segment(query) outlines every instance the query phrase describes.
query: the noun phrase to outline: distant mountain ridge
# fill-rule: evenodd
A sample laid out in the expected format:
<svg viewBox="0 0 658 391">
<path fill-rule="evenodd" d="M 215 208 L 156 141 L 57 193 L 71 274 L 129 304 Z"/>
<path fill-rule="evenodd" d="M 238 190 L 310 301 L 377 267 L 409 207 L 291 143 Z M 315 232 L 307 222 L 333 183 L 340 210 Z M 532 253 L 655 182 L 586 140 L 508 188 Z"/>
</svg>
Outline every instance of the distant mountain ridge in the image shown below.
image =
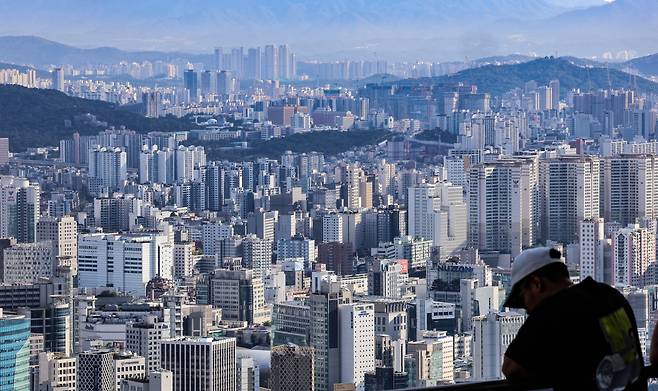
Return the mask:
<svg viewBox="0 0 658 391">
<path fill-rule="evenodd" d="M 586 91 L 609 87 L 616 88 L 636 88 L 642 92 L 653 93 L 658 93 L 658 83 L 626 73 L 617 69 L 586 66 L 579 66 L 564 58 L 552 58 L 548 57 L 518 64 L 496 65 L 489 65 L 465 70 L 454 74 L 432 78 L 412 79 L 403 80 L 395 83 L 407 85 L 460 82 L 475 84 L 480 92 L 487 92 L 493 95 L 500 95 L 515 88 L 523 87 L 525 82 L 534 80 L 541 84 L 547 85 L 553 79 L 560 80 L 561 94 L 573 89 L 580 89 Z"/>
<path fill-rule="evenodd" d="M 271 43 L 288 43 L 300 55 L 323 60 L 341 58 L 445 60 L 491 56 L 508 53 L 556 53 L 592 57 L 608 52 L 614 58 L 620 52 L 649 53 L 658 47 L 658 3 L 654 0 L 618 0 L 610 3 L 574 10 L 570 7 L 563 7 L 550 0 L 370 0 L 333 0 L 329 2 L 301 0 L 157 0 L 89 2 L 85 0 L 67 0 L 65 6 L 51 0 L 32 0 L 28 2 L 0 2 L 0 15 L 11 15 L 0 23 L 0 35 L 36 35 L 87 47 L 101 42 L 105 45 L 135 50 L 147 49 L 169 52 L 210 52 L 213 47 L 262 46 Z M 632 26 L 632 28 L 611 28 L 611 26 Z M 62 28 L 75 25 L 75 29 Z"/>
<path fill-rule="evenodd" d="M 132 52 L 109 47 L 102 47 L 90 49 L 83 49 L 38 37 L 32 36 L 0 36 L 0 61 L 19 64 L 31 65 L 37 68 L 45 69 L 50 64 L 54 65 L 71 64 L 77 65 L 90 64 L 110 64 L 122 61 L 155 61 L 159 60 L 168 61 L 178 58 L 184 58 L 192 61 L 211 62 L 211 56 L 177 52 L 140 51 Z"/>
</svg>

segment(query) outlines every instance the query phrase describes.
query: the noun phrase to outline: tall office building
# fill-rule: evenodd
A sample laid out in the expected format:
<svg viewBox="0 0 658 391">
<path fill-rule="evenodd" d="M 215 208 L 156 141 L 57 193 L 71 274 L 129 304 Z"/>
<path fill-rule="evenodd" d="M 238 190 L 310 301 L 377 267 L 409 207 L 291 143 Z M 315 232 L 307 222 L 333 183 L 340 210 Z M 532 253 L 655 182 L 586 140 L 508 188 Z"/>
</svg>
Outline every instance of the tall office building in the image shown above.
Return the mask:
<svg viewBox="0 0 658 391">
<path fill-rule="evenodd" d="M 116 386 L 114 374 L 114 364 L 113 360 L 114 352 L 109 350 L 99 350 L 95 351 L 88 351 L 79 353 L 78 357 L 77 376 L 77 391 L 116 391 Z"/>
<path fill-rule="evenodd" d="M 55 90 L 63 92 L 65 91 L 65 84 L 64 71 L 63 69 L 58 67 L 53 69 L 51 74 L 52 78 L 52 88 Z"/>
<path fill-rule="evenodd" d="M 78 254 L 77 245 L 77 223 L 73 217 L 69 216 L 61 217 L 42 217 L 37 224 L 37 241 L 51 241 L 54 248 L 54 256 L 58 260 L 57 265 L 67 266 L 71 267 L 73 274 L 77 274 L 77 258 Z"/>
<path fill-rule="evenodd" d="M 131 293 L 138 296 L 146 296 L 146 284 L 156 276 L 168 279 L 172 279 L 173 265 L 173 242 L 166 233 L 139 233 L 122 235 L 121 234 L 86 234 L 79 237 L 78 273 L 80 287 L 93 288 L 107 286 L 112 286 L 122 291 Z"/>
<path fill-rule="evenodd" d="M 146 362 L 144 357 L 136 355 L 132 352 L 128 351 L 121 351 L 113 354 L 113 380 L 115 385 L 114 390 L 120 391 L 122 380 L 127 379 L 142 379 L 149 373 L 146 369 Z"/>
<path fill-rule="evenodd" d="M 0 337 L 0 346 L 2 346 L 2 355 L 0 355 L 0 367 L 3 369 L 0 372 L 0 390 L 28 391 L 30 386 L 30 369 L 29 365 L 30 347 L 30 318 L 22 315 L 12 315 L 3 312 L 2 308 L 0 308 L 0 330 L 2 330 Z"/>
<path fill-rule="evenodd" d="M 189 69 L 184 72 L 184 84 L 185 88 L 188 92 L 189 96 L 190 103 L 196 103 L 199 101 L 198 96 L 198 74 L 193 69 Z"/>
<path fill-rule="evenodd" d="M 173 390 L 173 375 L 171 371 L 165 370 L 161 370 L 157 371 L 150 371 L 147 377 L 139 379 L 136 378 L 132 379 L 123 379 L 121 382 L 121 391 L 166 391 Z"/>
<path fill-rule="evenodd" d="M 267 310 L 265 306 L 264 291 L 264 285 L 261 278 L 256 277 L 253 270 L 240 269 L 236 270 L 220 269 L 216 269 L 212 274 L 210 278 L 209 295 L 209 301 L 214 307 L 222 309 L 222 319 L 237 321 L 245 321 L 251 324 L 262 324 L 267 318 Z"/>
<path fill-rule="evenodd" d="M 311 321 L 310 345 L 315 349 L 314 365 L 315 375 L 315 391 L 331 391 L 333 384 L 341 383 L 341 355 L 340 330 L 341 326 L 339 312 L 339 305 L 351 303 L 352 296 L 349 290 L 340 288 L 340 283 L 323 280 L 318 285 L 310 297 Z"/>
<path fill-rule="evenodd" d="M 236 364 L 236 384 L 237 386 L 236 391 L 260 391 L 260 370 L 254 359 L 250 357 L 238 357 Z"/>
<path fill-rule="evenodd" d="M 474 166 L 470 171 L 469 210 L 469 241 L 471 246 L 486 251 L 498 251 L 515 257 L 524 248 L 533 246 L 537 241 L 539 220 L 538 201 L 538 165 L 535 157 L 525 157 L 493 162 L 487 162 Z"/>
<path fill-rule="evenodd" d="M 606 255 L 610 247 L 610 242 L 605 235 L 605 224 L 602 218 L 586 219 L 580 223 L 579 247 L 580 263 L 580 278 L 583 279 L 590 277 L 600 282 L 612 283 L 610 274 L 611 270 L 607 270 L 606 265 Z"/>
<path fill-rule="evenodd" d="M 502 378 L 501 370 L 505 351 L 518 332 L 525 320 L 524 316 L 514 312 L 492 312 L 488 314 L 474 317 L 473 322 L 473 372 L 472 379 L 475 381 L 493 380 Z"/>
<path fill-rule="evenodd" d="M 175 242 L 173 249 L 173 262 L 174 268 L 173 277 L 177 280 L 181 280 L 193 274 L 194 264 L 195 256 L 194 258 L 194 253 L 196 246 L 194 242 Z"/>
<path fill-rule="evenodd" d="M 305 267 L 309 269 L 316 260 L 318 255 L 317 252 L 317 248 L 314 240 L 306 238 L 300 235 L 296 235 L 290 239 L 282 239 L 277 242 L 277 259 L 282 260 L 290 258 L 303 258 Z"/>
<path fill-rule="evenodd" d="M 7 138 L 0 138 L 0 165 L 8 164 L 9 160 L 9 139 Z"/>
<path fill-rule="evenodd" d="M 375 326 L 374 305 L 369 303 L 352 303 L 348 304 L 338 305 L 340 321 L 340 359 L 341 383 L 353 383 L 358 391 L 363 391 L 365 386 L 364 381 L 365 374 L 375 370 Z"/>
<path fill-rule="evenodd" d="M 576 242 L 579 236 L 579 225 L 581 221 L 588 219 L 594 219 L 599 217 L 599 182 L 600 174 L 599 159 L 595 157 L 562 156 L 557 158 L 540 160 L 540 190 L 542 206 L 542 222 L 545 228 L 542 236 L 545 240 L 549 240 L 564 244 L 568 244 Z"/>
<path fill-rule="evenodd" d="M 455 254 L 467 245 L 467 208 L 464 200 L 462 187 L 453 185 L 449 182 L 439 184 L 423 184 L 409 188 L 408 204 L 409 218 L 409 235 L 415 237 L 421 237 L 432 241 L 434 247 L 438 249 L 440 258 L 446 259 Z"/>
<path fill-rule="evenodd" d="M 97 147 L 89 149 L 89 158 L 88 162 L 89 166 L 88 174 L 89 178 L 89 186 L 91 194 L 99 194 L 105 189 L 112 191 L 120 187 L 127 178 L 127 154 L 122 148 L 116 147 Z"/>
<path fill-rule="evenodd" d="M 194 338 L 184 337 L 161 341 L 161 367 L 171 371 L 173 375 L 174 390 L 181 391 L 219 391 L 236 389 L 236 338 L 223 338 L 219 339 L 209 338 Z"/>
<path fill-rule="evenodd" d="M 651 155 L 621 155 L 603 159 L 603 217 L 606 222 L 616 222 L 623 225 L 632 224 L 645 217 L 654 219 L 658 217 L 658 157 Z"/>
<path fill-rule="evenodd" d="M 8 176 L 0 176 L 0 237 L 12 237 L 16 238 L 18 242 L 34 242 L 36 239 L 36 226 L 40 217 L 40 197 L 41 193 L 39 185 L 35 183 L 30 183 L 27 179 Z"/>
<path fill-rule="evenodd" d="M 64 278 L 58 277 L 47 280 L 40 280 L 36 283 L 24 284 L 0 284 L 0 308 L 17 312 L 30 317 L 31 334 L 40 334 L 44 336 L 44 350 L 54 352 L 59 352 L 70 356 L 72 348 L 72 323 L 68 292 L 70 282 Z"/>
<path fill-rule="evenodd" d="M 61 353 L 45 352 L 39 352 L 38 359 L 39 370 L 38 379 L 33 386 L 40 390 L 76 391 L 77 379 L 77 358 L 67 356 Z"/>
<path fill-rule="evenodd" d="M 272 264 L 272 254 L 273 244 L 271 240 L 261 239 L 252 234 L 247 236 L 242 242 L 243 250 L 243 266 L 254 271 L 254 277 L 264 278 L 270 275 Z"/>
<path fill-rule="evenodd" d="M 131 351 L 146 359 L 146 368 L 147 372 L 157 371 L 160 367 L 160 342 L 171 337 L 171 332 L 168 322 L 163 322 L 154 316 L 148 315 L 143 317 L 142 322 L 130 323 L 126 324 L 126 348 Z"/>
<path fill-rule="evenodd" d="M 271 355 L 271 371 L 269 387 L 273 391 L 314 391 L 314 351 L 312 347 L 305 347 L 288 344 L 273 347 Z"/>
<path fill-rule="evenodd" d="M 433 386 L 454 381 L 454 370 L 455 348 L 454 337 L 448 334 L 444 331 L 423 331 L 420 341 L 408 342 L 407 349 L 415 368 L 415 386 L 419 387 L 428 386 Z M 410 383 L 413 383 L 413 379 L 410 379 Z"/>
<path fill-rule="evenodd" d="M 641 287 L 648 285 L 654 284 L 654 277 L 650 265 L 655 264 L 656 256 L 656 240 L 655 231 L 646 228 L 642 228 L 637 224 L 630 224 L 626 227 L 620 229 L 613 234 L 612 241 L 613 284 L 618 285 Z"/>
<path fill-rule="evenodd" d="M 47 278 L 52 277 L 55 270 L 56 264 L 53 246 L 52 242 L 48 241 L 43 242 L 27 243 L 18 243 L 4 249 L 2 260 L 2 282 L 9 284 L 24 284 L 33 282 L 41 278 Z"/>
</svg>

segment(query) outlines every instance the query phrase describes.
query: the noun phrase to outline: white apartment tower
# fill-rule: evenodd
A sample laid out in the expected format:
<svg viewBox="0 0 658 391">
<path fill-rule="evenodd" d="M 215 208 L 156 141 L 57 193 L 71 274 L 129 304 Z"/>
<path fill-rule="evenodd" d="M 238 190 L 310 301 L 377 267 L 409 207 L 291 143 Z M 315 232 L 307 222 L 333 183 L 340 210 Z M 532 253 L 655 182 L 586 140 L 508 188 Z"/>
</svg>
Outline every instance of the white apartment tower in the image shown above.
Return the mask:
<svg viewBox="0 0 658 391">
<path fill-rule="evenodd" d="M 437 184 L 422 184 L 409 188 L 408 202 L 409 220 L 409 235 L 415 237 L 421 237 L 432 241 L 434 247 L 439 249 L 439 255 L 441 259 L 445 259 L 456 254 L 459 250 L 467 245 L 467 208 L 464 201 L 463 190 L 462 186 L 456 186 L 448 182 Z"/>
<path fill-rule="evenodd" d="M 632 224 L 645 217 L 654 218 L 658 217 L 658 157 L 651 155 L 620 155 L 603 159 L 603 218 L 608 222 L 617 222 L 623 225 Z"/>
<path fill-rule="evenodd" d="M 590 277 L 600 282 L 611 282 L 606 279 L 605 260 L 606 249 L 611 243 L 605 238 L 605 224 L 602 218 L 586 219 L 580 223 L 579 240 L 580 270 L 580 280 Z"/>
<path fill-rule="evenodd" d="M 650 265 L 656 262 L 656 239 L 655 234 L 652 230 L 645 228 L 641 228 L 636 224 L 631 224 L 625 228 L 622 228 L 613 234 L 612 241 L 613 284 L 616 285 L 642 287 L 652 284 L 654 279 L 650 269 Z"/>
<path fill-rule="evenodd" d="M 470 172 L 469 205 L 469 241 L 471 246 L 485 251 L 496 251 L 517 256 L 523 248 L 530 247 L 536 243 L 539 224 L 538 205 L 538 166 L 536 157 L 528 156 L 489 162 L 485 162 L 473 167 Z"/>
<path fill-rule="evenodd" d="M 89 186 L 92 194 L 99 194 L 105 189 L 112 191 L 120 187 L 127 178 L 127 153 L 121 148 L 103 147 L 97 146 L 89 150 L 89 169 L 88 174 L 90 183 Z"/>
<path fill-rule="evenodd" d="M 575 243 L 578 238 L 580 222 L 587 219 L 594 219 L 599 217 L 599 186 L 600 170 L 599 159 L 595 157 L 561 156 L 556 158 L 540 160 L 541 196 L 543 216 L 542 220 L 544 228 L 543 239 L 565 244 Z"/>
</svg>

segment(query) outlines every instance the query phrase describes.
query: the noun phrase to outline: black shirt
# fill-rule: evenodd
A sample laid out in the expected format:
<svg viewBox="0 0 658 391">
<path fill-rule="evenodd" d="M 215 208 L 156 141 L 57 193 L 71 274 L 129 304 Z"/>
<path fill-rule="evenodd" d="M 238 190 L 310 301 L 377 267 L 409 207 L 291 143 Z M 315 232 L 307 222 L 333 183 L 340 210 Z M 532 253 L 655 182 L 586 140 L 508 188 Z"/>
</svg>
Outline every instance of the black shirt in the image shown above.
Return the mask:
<svg viewBox="0 0 658 391">
<path fill-rule="evenodd" d="M 637 332 L 636 321 L 631 308 L 624 296 L 614 288 L 588 278 L 583 281 L 543 300 L 528 317 L 515 338 L 504 354 L 528 371 L 531 377 L 541 383 L 551 385 L 558 389 L 598 390 L 596 378 L 597 373 L 612 373 L 596 369 L 603 360 L 602 368 L 608 363 L 616 363 L 606 368 L 615 367 L 613 378 L 615 383 L 623 386 L 633 379 L 637 379 L 643 367 L 642 352 Z M 646 383 L 635 381 L 633 389 L 646 389 Z"/>
</svg>

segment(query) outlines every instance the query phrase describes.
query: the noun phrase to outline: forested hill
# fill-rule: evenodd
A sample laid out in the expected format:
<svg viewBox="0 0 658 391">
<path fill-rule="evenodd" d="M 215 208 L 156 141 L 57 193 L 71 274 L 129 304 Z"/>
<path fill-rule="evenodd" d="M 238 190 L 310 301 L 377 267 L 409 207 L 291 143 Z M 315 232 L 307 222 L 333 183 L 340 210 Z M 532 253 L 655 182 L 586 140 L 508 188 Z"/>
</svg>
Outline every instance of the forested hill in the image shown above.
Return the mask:
<svg viewBox="0 0 658 391">
<path fill-rule="evenodd" d="M 57 145 L 60 139 L 67 138 L 76 131 L 83 135 L 94 134 L 104 129 L 81 121 L 74 121 L 75 117 L 87 113 L 95 115 L 98 121 L 108 122 L 108 126 L 123 126 L 141 132 L 156 131 L 170 131 L 189 130 L 192 125 L 189 121 L 172 117 L 162 118 L 147 118 L 139 114 L 125 110 L 115 104 L 94 100 L 90 100 L 72 97 L 55 90 L 31 89 L 13 85 L 0 85 L 0 137 L 10 137 L 10 149 L 15 152 L 24 151 L 27 147 Z M 71 121 L 71 127 L 66 126 L 67 121 Z"/>
</svg>

